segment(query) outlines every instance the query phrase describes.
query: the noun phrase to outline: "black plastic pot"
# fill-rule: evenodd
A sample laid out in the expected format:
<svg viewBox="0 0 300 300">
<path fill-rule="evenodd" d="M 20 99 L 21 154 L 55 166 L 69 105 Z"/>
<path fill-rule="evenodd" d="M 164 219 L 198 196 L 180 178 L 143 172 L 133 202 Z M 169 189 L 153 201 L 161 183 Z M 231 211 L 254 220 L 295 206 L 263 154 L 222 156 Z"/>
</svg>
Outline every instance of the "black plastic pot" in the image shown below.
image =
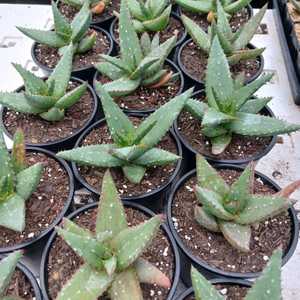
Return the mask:
<svg viewBox="0 0 300 300">
<path fill-rule="evenodd" d="M 213 284 L 217 284 L 232 285 L 237 285 L 250 288 L 252 286 L 252 282 L 245 280 L 240 279 L 236 279 L 230 278 L 232 279 L 224 278 L 220 278 L 216 279 L 213 279 L 209 281 Z M 185 300 L 187 297 L 192 296 L 193 296 L 194 292 L 193 288 L 191 287 L 179 295 L 176 299 L 177 300 Z"/>
<path fill-rule="evenodd" d="M 180 273 L 181 264 L 180 263 L 179 255 L 177 246 L 167 225 L 163 224 L 161 227 L 165 234 L 168 239 L 173 251 L 175 259 L 175 266 L 173 282 L 168 296 L 166 300 L 171 300 L 175 294 L 176 288 L 178 284 Z M 44 300 L 49 300 L 48 294 L 47 275 L 47 265 L 49 254 L 52 244 L 56 238 L 57 234 L 54 232 L 49 239 L 45 248 L 43 252 L 40 270 L 40 279 L 42 294 Z M 130 207 L 139 211 L 152 218 L 155 214 L 150 210 L 140 205 L 126 201 L 124 203 L 125 207 Z M 81 208 L 77 210 L 68 216 L 69 219 L 73 219 L 85 211 L 97 207 L 98 203 L 92 203 Z"/>
<path fill-rule="evenodd" d="M 79 136 L 94 120 L 98 112 L 99 102 L 97 96 L 92 87 L 88 83 L 87 89 L 90 93 L 93 99 L 94 105 L 92 112 L 89 118 L 86 123 L 83 127 L 79 129 L 69 136 L 58 140 L 46 143 L 38 143 L 34 144 L 30 143 L 26 143 L 27 146 L 33 147 L 37 147 L 44 148 L 56 152 L 60 150 L 72 148 L 74 144 Z M 11 139 L 13 138 L 11 134 L 8 131 L 3 121 L 4 114 L 6 113 L 6 108 L 2 106 L 0 110 L 0 123 L 6 135 Z M 71 77 L 70 81 L 75 81 L 81 83 L 85 83 L 82 79 Z M 20 92 L 25 89 L 23 85 L 16 90 L 16 92 Z M 43 78 L 46 79 L 46 77 Z"/>
<path fill-rule="evenodd" d="M 80 78 L 87 81 L 88 80 L 92 80 L 95 70 L 94 66 L 90 66 L 84 67 L 72 70 L 72 76 Z M 33 61 L 47 74 L 49 74 L 54 70 L 38 61 L 35 54 L 36 48 L 38 43 L 34 42 L 31 49 L 31 54 Z M 110 44 L 110 47 L 107 53 L 104 54 L 110 55 L 112 53 L 114 45 L 113 41 L 109 33 L 105 30 L 104 29 L 97 26 L 90 26 L 90 28 L 96 30 L 94 31 L 102 32 L 107 38 Z"/>
<path fill-rule="evenodd" d="M 178 181 L 172 190 L 167 203 L 167 220 L 172 233 L 182 253 L 181 258 L 182 266 L 181 271 L 181 277 L 188 287 L 191 285 L 190 270 L 192 263 L 201 273 L 205 273 L 208 277 L 221 276 L 232 278 L 257 278 L 262 272 L 247 273 L 227 272 L 210 265 L 203 260 L 200 259 L 191 254 L 188 248 L 183 243 L 174 226 L 172 219 L 172 205 L 174 197 L 181 186 L 192 177 L 196 176 L 196 170 L 192 170 Z M 290 208 L 288 211 L 292 223 L 291 238 L 288 250 L 284 253 L 283 258 L 282 265 L 285 265 L 292 256 L 297 246 L 299 235 L 299 224 L 296 212 L 294 208 Z M 277 192 L 281 188 L 272 180 L 261 173 L 256 171 L 255 176 L 259 178 L 267 185 L 273 187 Z M 245 169 L 240 166 L 225 164 L 217 164 L 213 166 L 218 170 L 221 169 L 227 169 L 236 170 L 241 172 Z"/>
<path fill-rule="evenodd" d="M 204 86 L 204 81 L 200 80 L 199 81 L 196 77 L 189 73 L 189 72 L 186 68 L 181 58 L 183 50 L 187 45 L 193 41 L 192 39 L 188 39 L 190 40 L 185 41 L 178 50 L 177 54 L 176 55 L 176 60 L 178 65 L 180 69 L 183 73 L 186 81 L 186 84 L 188 87 L 195 86 L 199 88 L 203 88 Z M 259 61 L 260 65 L 258 72 L 251 77 L 252 78 L 247 78 L 245 82 L 249 83 L 253 81 L 259 77 L 262 73 L 264 68 L 264 59 L 262 55 L 258 55 L 257 60 Z M 248 44 L 248 48 L 250 49 L 254 49 L 256 48 L 253 44 Z"/>
<path fill-rule="evenodd" d="M 6 253 L 15 251 L 20 249 L 24 249 L 29 251 L 35 244 L 51 232 L 55 226 L 59 223 L 68 211 L 70 207 L 73 198 L 74 192 L 74 179 L 71 168 L 69 166 L 65 161 L 57 157 L 54 153 L 44 149 L 35 147 L 26 147 L 26 151 L 31 152 L 37 152 L 42 153 L 51 158 L 57 161 L 66 172 L 69 179 L 69 194 L 64 207 L 60 214 L 56 218 L 53 223 L 48 226 L 41 234 L 28 241 L 12 246 L 0 248 L 0 253 Z"/>
<path fill-rule="evenodd" d="M 42 300 L 42 296 L 40 288 L 36 279 L 30 270 L 23 264 L 19 262 L 17 265 L 17 270 L 21 271 L 25 276 L 26 278 L 30 283 L 34 291 L 35 299 L 36 300 Z M 2 259 L 6 256 L 2 255 L 1 254 L 0 259 Z"/>
<path fill-rule="evenodd" d="M 178 73 L 179 74 L 180 86 L 179 90 L 177 94 L 178 95 L 180 95 L 183 91 L 185 87 L 185 82 L 184 77 L 181 71 L 175 63 L 168 59 L 166 61 L 167 66 L 168 65 L 169 65 L 174 73 L 174 74 Z M 127 113 L 144 113 L 148 114 L 153 112 L 156 110 L 154 109 L 135 110 L 132 110 L 124 108 L 123 111 Z M 99 75 L 100 75 L 98 71 L 97 71 L 94 76 L 93 83 L 93 87 L 96 92 L 95 83 L 96 82 Z"/>
<path fill-rule="evenodd" d="M 114 31 L 115 33 L 115 28 L 117 25 L 118 18 L 117 20 L 117 18 L 112 21 L 109 32 L 113 40 L 116 45 L 119 45 L 119 43 L 115 36 Z M 177 41 L 175 46 L 171 53 L 170 52 L 169 59 L 170 57 L 171 59 L 175 52 L 175 49 L 181 45 L 186 38 L 187 37 L 187 33 L 186 28 L 183 35 L 178 41 Z M 183 27 L 185 27 L 184 26 L 179 16 L 176 12 L 172 11 L 170 16 L 180 21 Z"/>
<path fill-rule="evenodd" d="M 121 196 L 122 200 L 140 204 L 154 211 L 159 211 L 163 208 L 166 196 L 173 182 L 180 176 L 181 164 L 181 160 L 178 160 L 174 171 L 168 182 L 156 189 L 144 194 L 136 196 L 129 197 Z M 99 191 L 92 186 L 83 178 L 79 172 L 76 164 L 72 161 L 72 167 L 75 177 L 79 182 L 83 186 L 90 191 L 96 195 L 100 195 Z M 104 118 L 88 127 L 81 135 L 76 143 L 74 148 L 79 147 L 86 136 L 95 128 L 99 127 L 106 122 Z M 176 144 L 177 148 L 178 155 L 182 157 L 182 149 L 179 141 L 172 131 L 168 131 Z M 147 116 L 144 114 L 132 114 L 127 115 L 141 118 Z"/>
<path fill-rule="evenodd" d="M 260 153 L 255 156 L 244 159 L 235 160 L 223 159 L 219 159 L 212 155 L 202 154 L 207 160 L 211 162 L 216 163 L 235 164 L 240 165 L 246 164 L 252 161 L 256 161 L 267 155 L 272 149 L 275 145 L 277 140 L 276 134 L 272 139 L 269 145 Z M 181 132 L 178 128 L 178 117 L 174 123 L 174 129 L 175 133 L 180 140 L 183 146 L 184 153 L 184 157 L 188 157 L 190 169 L 195 167 L 195 156 L 198 152 L 189 144 L 181 133 Z M 271 109 L 266 105 L 261 112 L 263 114 L 271 117 L 275 117 L 275 116 Z M 200 90 L 193 94 L 193 97 L 197 98 L 198 95 L 204 94 L 204 90 Z"/>
</svg>

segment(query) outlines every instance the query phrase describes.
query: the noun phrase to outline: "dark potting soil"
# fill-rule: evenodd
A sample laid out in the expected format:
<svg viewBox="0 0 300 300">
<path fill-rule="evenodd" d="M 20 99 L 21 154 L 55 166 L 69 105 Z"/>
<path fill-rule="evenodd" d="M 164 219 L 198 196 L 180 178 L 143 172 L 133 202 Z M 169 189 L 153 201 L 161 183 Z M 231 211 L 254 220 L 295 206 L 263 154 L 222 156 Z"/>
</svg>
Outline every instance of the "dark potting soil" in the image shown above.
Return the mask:
<svg viewBox="0 0 300 300">
<path fill-rule="evenodd" d="M 180 90 L 181 84 L 180 77 L 169 82 L 165 85 L 159 88 L 152 88 L 141 86 L 130 95 L 121 97 L 115 98 L 116 103 L 123 109 L 142 111 L 147 110 L 153 109 L 157 109 L 170 100 L 176 96 Z M 97 79 L 103 84 L 107 83 L 111 81 L 109 78 L 99 75 Z M 172 72 L 172 67 L 167 65 L 165 68 Z"/>
<path fill-rule="evenodd" d="M 247 159 L 250 157 L 254 157 L 259 154 L 263 152 L 269 145 L 273 137 L 261 137 L 245 136 L 233 134 L 231 143 L 225 150 L 222 154 L 218 155 L 213 155 L 211 152 L 211 146 L 210 142 L 208 138 L 202 134 L 201 129 L 201 122 L 197 119 L 192 116 L 189 112 L 184 111 L 179 115 L 178 120 L 178 128 L 182 136 L 189 145 L 195 150 L 199 153 L 218 159 L 236 160 Z M 203 96 L 202 99 L 198 99 L 199 101 L 203 101 Z"/>
<path fill-rule="evenodd" d="M 292 225 L 288 212 L 284 212 L 276 216 L 258 224 L 257 227 L 252 227 L 252 237 L 250 245 L 250 252 L 246 253 L 241 252 L 231 246 L 221 234 L 210 232 L 198 224 L 194 219 L 194 207 L 200 204 L 193 191 L 193 188 L 196 184 L 196 177 L 192 177 L 180 187 L 176 194 L 172 204 L 172 219 L 177 232 L 183 243 L 191 254 L 197 258 L 203 260 L 209 265 L 228 272 L 234 272 L 249 273 L 262 271 L 269 259 L 275 249 L 281 246 L 284 252 L 287 250 L 291 239 L 291 231 Z M 274 194 L 275 192 L 272 187 L 263 183 L 261 179 L 257 178 L 254 182 L 254 194 Z M 218 172 L 225 179 L 228 184 L 232 184 L 237 179 L 241 173 L 235 170 L 223 169 Z"/>
<path fill-rule="evenodd" d="M 219 290 L 221 295 L 226 296 L 226 300 L 243 300 L 246 295 L 249 288 L 247 287 L 237 285 L 223 284 L 218 284 L 214 286 L 217 288 L 215 289 Z M 193 296 L 188 296 L 188 297 L 183 300 L 195 300 L 195 297 Z"/>
<path fill-rule="evenodd" d="M 95 31 L 97 35 L 96 43 L 92 49 L 82 54 L 75 54 L 73 61 L 73 68 L 74 70 L 82 68 L 88 68 L 92 66 L 99 61 L 99 54 L 107 54 L 110 47 L 110 43 L 106 35 L 99 31 Z M 58 52 L 57 48 L 50 47 L 46 45 L 38 43 L 35 49 L 35 54 L 36 58 L 42 65 L 46 66 L 51 69 L 55 67 L 61 58 Z M 95 30 L 89 29 L 88 33 L 89 35 Z"/>
<path fill-rule="evenodd" d="M 190 42 L 182 50 L 180 59 L 188 74 L 192 76 L 199 81 L 204 81 L 207 65 L 208 55 L 199 49 L 194 42 Z M 244 71 L 246 79 L 250 79 L 259 71 L 260 67 L 260 63 L 258 59 L 252 59 L 250 60 L 246 60 L 239 63 L 231 66 L 230 69 L 234 76 L 237 75 Z"/>
<path fill-rule="evenodd" d="M 43 119 L 37 115 L 34 115 L 19 113 L 9 109 L 4 110 L 3 119 L 4 125 L 10 134 L 13 136 L 17 129 L 21 128 L 24 132 L 26 143 L 36 144 L 41 143 L 48 143 L 69 137 L 84 127 L 86 123 L 89 119 L 94 109 L 94 100 L 92 94 L 87 90 L 86 92 L 76 104 L 66 110 L 64 119 L 57 122 L 50 122 Z M 70 91 L 81 84 L 77 82 L 70 82 L 68 89 Z"/>
<path fill-rule="evenodd" d="M 16 296 L 22 298 L 20 299 L 29 300 L 33 300 L 35 299 L 35 295 L 34 290 L 30 282 L 27 278 L 20 270 L 16 270 L 14 273 L 7 291 L 5 295 L 8 296 Z"/>
<path fill-rule="evenodd" d="M 168 26 L 162 31 L 160 33 L 160 43 L 162 43 L 177 34 L 177 41 L 179 41 L 183 36 L 185 32 L 185 29 L 182 23 L 177 19 L 171 16 L 169 22 Z M 115 38 L 119 44 L 119 29 L 118 22 L 119 21 L 115 22 L 113 30 Z M 157 33 L 155 32 L 149 32 L 149 34 L 152 38 Z"/>
<path fill-rule="evenodd" d="M 93 14 L 92 19 L 93 23 L 98 23 L 104 21 L 113 16 L 114 16 L 113 12 L 115 11 L 119 11 L 120 9 L 120 0 L 112 0 L 110 4 L 109 4 L 101 15 L 95 14 Z M 58 7 L 61 13 L 70 21 L 72 21 L 77 13 L 80 11 L 76 8 L 66 4 L 60 1 L 58 5 Z"/>
<path fill-rule="evenodd" d="M 0 226 L 0 248 L 4 248 L 22 243 L 27 242 L 37 237 L 53 223 L 64 207 L 69 193 L 69 180 L 66 172 L 57 161 L 49 157 L 42 153 L 28 152 L 26 155 L 26 160 L 28 167 L 39 162 L 43 164 L 44 170 L 41 180 L 36 190 L 26 202 L 26 226 L 24 232 L 17 232 Z"/>
<path fill-rule="evenodd" d="M 71 277 L 83 262 L 81 258 L 59 237 L 57 237 L 52 244 L 46 268 L 49 299 L 55 299 L 55 298 L 62 287 Z M 174 253 L 168 239 L 161 228 L 158 233 L 142 256 L 144 258 L 157 266 L 165 274 L 172 280 L 174 275 L 175 265 Z M 167 298 L 168 290 L 154 285 L 142 284 L 143 296 L 145 300 L 151 299 L 164 300 Z M 75 218 L 74 221 L 78 224 L 95 232 L 95 226 L 97 210 L 95 208 L 84 212 Z M 126 212 L 128 223 L 132 226 L 138 225 L 148 219 L 148 217 L 138 210 L 130 208 L 126 208 Z M 108 299 L 104 296 L 98 299 L 104 300 Z"/>
<path fill-rule="evenodd" d="M 233 15 L 230 20 L 230 24 L 233 31 L 235 32 L 244 24 L 249 20 L 250 16 L 248 10 L 244 7 L 242 10 L 234 14 Z M 198 14 L 190 12 L 184 12 L 182 13 L 190 18 L 200 26 L 203 30 L 207 31 L 208 27 L 211 25 L 207 20 L 207 14 Z"/>
<path fill-rule="evenodd" d="M 123 174 L 121 168 L 112 168 L 111 172 L 116 184 L 118 190 L 121 196 L 135 196 L 144 194 L 152 191 L 167 183 L 174 172 L 176 164 L 169 164 L 171 165 L 164 166 L 152 167 L 147 170 L 143 179 L 139 184 L 132 184 Z M 78 170 L 80 174 L 86 182 L 96 189 L 99 190 L 102 183 L 102 179 L 106 170 L 105 168 L 85 166 L 78 166 Z M 81 145 L 84 146 L 98 144 L 112 144 L 113 142 L 106 123 L 99 127 L 93 130 L 86 136 Z M 156 147 L 175 153 L 177 153 L 177 148 L 175 142 L 168 133 Z M 135 125 L 142 121 L 140 118 L 130 118 L 134 123 Z"/>
</svg>

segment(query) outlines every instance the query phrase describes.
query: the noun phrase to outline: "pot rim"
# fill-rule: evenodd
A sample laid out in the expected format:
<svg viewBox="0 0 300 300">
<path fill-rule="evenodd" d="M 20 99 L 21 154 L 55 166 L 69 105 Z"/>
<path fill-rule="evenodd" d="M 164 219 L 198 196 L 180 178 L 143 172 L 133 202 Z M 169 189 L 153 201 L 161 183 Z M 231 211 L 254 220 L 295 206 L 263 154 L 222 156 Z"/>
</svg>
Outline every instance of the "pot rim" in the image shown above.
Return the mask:
<svg viewBox="0 0 300 300">
<path fill-rule="evenodd" d="M 180 187 L 190 178 L 196 175 L 196 169 L 189 172 L 183 176 L 180 180 L 176 182 L 169 196 L 166 209 L 167 215 L 168 224 L 172 234 L 177 243 L 179 247 L 183 252 L 195 266 L 204 268 L 210 272 L 219 276 L 223 276 L 231 278 L 241 278 L 239 279 L 254 278 L 260 276 L 261 272 L 252 272 L 254 273 L 247 272 L 243 273 L 239 272 L 232 272 L 224 271 L 216 267 L 210 265 L 205 261 L 201 259 L 196 257 L 190 253 L 189 248 L 185 246 L 177 232 L 174 226 L 172 219 L 172 204 L 175 196 Z M 288 210 L 292 225 L 291 240 L 288 248 L 286 252 L 283 256 L 282 265 L 283 267 L 292 256 L 296 249 L 299 237 L 299 224 L 296 213 L 295 209 L 292 207 L 288 209 Z M 278 192 L 281 188 L 272 180 L 268 177 L 258 171 L 255 171 L 255 176 L 260 178 L 266 184 L 275 188 Z M 230 164 L 215 164 L 212 166 L 216 169 L 229 169 L 241 171 L 245 168 L 241 166 Z"/>
<path fill-rule="evenodd" d="M 161 226 L 172 248 L 174 254 L 175 262 L 173 281 L 172 286 L 168 294 L 167 300 L 171 300 L 176 290 L 179 281 L 180 273 L 180 266 L 181 268 L 180 262 L 179 251 L 176 243 L 167 225 L 167 223 L 163 223 Z M 49 300 L 48 293 L 48 285 L 46 281 L 46 270 L 47 262 L 52 243 L 53 243 L 57 235 L 54 231 L 48 240 L 46 245 L 43 251 L 42 256 L 40 268 L 40 277 L 41 291 L 44 299 Z M 155 213 L 149 209 L 139 204 L 126 201 L 123 201 L 123 205 L 126 207 L 130 207 L 138 210 L 150 217 L 155 216 Z M 97 207 L 99 202 L 88 204 L 76 210 L 67 216 L 68 219 L 72 219 L 77 216 L 81 213 L 87 210 Z"/>
</svg>

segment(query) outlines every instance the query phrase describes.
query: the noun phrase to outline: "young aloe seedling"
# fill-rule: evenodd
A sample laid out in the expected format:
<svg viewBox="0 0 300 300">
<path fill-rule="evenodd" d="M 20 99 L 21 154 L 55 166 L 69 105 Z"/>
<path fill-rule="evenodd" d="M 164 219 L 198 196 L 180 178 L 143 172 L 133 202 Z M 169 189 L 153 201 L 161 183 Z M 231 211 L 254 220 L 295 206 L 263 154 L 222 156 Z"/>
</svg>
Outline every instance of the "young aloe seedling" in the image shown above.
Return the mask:
<svg viewBox="0 0 300 300">
<path fill-rule="evenodd" d="M 267 265 L 263 271 L 261 276 L 257 279 L 253 285 L 248 291 L 246 296 L 243 300 L 282 300 L 281 291 L 281 278 L 282 250 L 276 250 L 271 257 Z M 195 298 L 197 300 L 226 300 L 227 298 L 219 293 L 213 285 L 202 275 L 192 266 L 191 271 L 191 275 Z"/>
<path fill-rule="evenodd" d="M 41 164 L 39 163 L 29 167 L 26 167 L 25 160 L 25 146 L 23 133 L 19 130 L 17 130 L 14 136 L 12 152 L 9 152 L 5 143 L 2 130 L 0 127 L 0 166 L 1 164 L 0 173 L 0 225 L 16 231 L 23 231 L 25 227 L 25 201 L 30 198 L 30 197 L 37 187 L 41 178 L 43 169 Z"/>
<path fill-rule="evenodd" d="M 30 29 L 22 27 L 17 27 L 21 32 L 30 38 L 39 43 L 47 45 L 54 48 L 58 48 L 62 55 L 68 45 L 73 44 L 75 53 L 84 53 L 92 49 L 96 41 L 96 33 L 94 32 L 88 36 L 88 31 L 91 21 L 91 13 L 89 9 L 89 3 L 85 2 L 81 9 L 72 22 L 68 23 L 64 16 L 60 13 L 55 2 L 52 2 L 52 8 L 54 23 L 54 30 L 52 31 L 39 30 L 35 29 Z"/>
<path fill-rule="evenodd" d="M 108 127 L 113 140 L 115 144 L 106 144 L 85 146 L 66 151 L 60 152 L 57 155 L 62 158 L 79 164 L 107 168 L 121 167 L 126 178 L 131 182 L 136 183 L 140 183 L 148 167 L 167 165 L 176 162 L 180 157 L 170 152 L 155 147 L 167 132 L 182 109 L 186 101 L 190 96 L 193 91 L 190 90 L 181 95 L 174 98 L 148 117 L 136 128 L 127 116 L 122 111 L 99 83 L 97 90 L 100 96 Z"/>
<path fill-rule="evenodd" d="M 236 64 L 243 60 L 254 59 L 262 53 L 266 49 L 262 48 L 252 49 L 247 49 L 247 46 L 256 32 L 267 9 L 267 4 L 255 15 L 238 31 L 234 33 L 231 28 L 225 12 L 219 0 L 217 2 L 217 22 L 212 24 L 207 33 L 198 25 L 193 20 L 182 14 L 182 20 L 187 30 L 191 36 L 195 44 L 205 53 L 209 54 L 213 38 L 217 35 L 224 51 L 230 64 Z"/>
<path fill-rule="evenodd" d="M 162 217 L 158 215 L 134 227 L 129 227 L 127 223 L 125 211 L 122 203 L 109 171 L 107 171 L 104 176 L 96 221 L 96 232 L 94 233 L 80 227 L 68 219 L 64 219 L 64 228 L 57 228 L 57 232 L 68 244 L 85 262 L 61 290 L 56 299 L 57 300 L 79 299 L 92 300 L 98 299 L 106 290 L 111 300 L 116 300 L 124 299 L 139 300 L 143 299 L 140 282 L 151 284 L 155 284 L 162 287 L 169 288 L 171 284 L 169 278 L 165 275 L 156 267 L 140 256 L 147 248 L 157 233 L 162 222 Z"/>
<path fill-rule="evenodd" d="M 10 283 L 14 272 L 18 262 L 22 256 L 22 252 L 21 251 L 17 251 L 12 253 L 5 258 L 1 260 L 0 265 L 0 299 L 3 300 L 23 300 L 19 297 L 15 296 L 5 296 L 7 292 Z"/>
<path fill-rule="evenodd" d="M 197 184 L 195 188 L 195 193 L 201 206 L 196 206 L 194 211 L 196 221 L 202 226 L 210 231 L 222 233 L 224 237 L 233 247 L 245 252 L 250 251 L 251 230 L 251 226 L 268 218 L 275 216 L 291 207 L 296 201 L 288 198 L 296 189 L 300 187 L 300 180 L 295 182 L 273 195 L 253 195 L 254 175 L 254 164 L 249 164 L 235 183 L 229 186 L 213 167 L 201 156 L 197 154 Z"/>
<path fill-rule="evenodd" d="M 104 12 L 106 8 L 111 2 L 111 0 L 100 0 L 102 1 L 96 0 L 60 0 L 61 2 L 76 8 L 79 9 L 81 9 L 85 2 L 88 2 L 90 10 L 91 10 L 92 14 L 99 15 L 100 15 Z"/>
<path fill-rule="evenodd" d="M 278 119 L 258 114 L 272 98 L 256 98 L 253 94 L 262 86 L 272 78 L 272 75 L 264 75 L 251 83 L 246 85 L 243 84 L 244 79 L 241 75 L 233 81 L 227 60 L 219 41 L 218 37 L 214 37 L 208 61 L 205 84 L 207 103 L 201 102 L 193 99 L 189 99 L 186 104 L 185 109 L 190 112 L 193 116 L 201 121 L 202 133 L 210 140 L 212 147 L 212 153 L 215 155 L 221 154 L 231 142 L 232 134 L 251 136 L 272 136 L 278 134 L 289 133 L 300 129 L 300 124 L 291 124 Z"/>
<path fill-rule="evenodd" d="M 130 11 L 133 18 L 133 23 L 135 28 L 137 32 L 143 32 L 147 31 L 156 32 L 164 30 L 167 26 L 169 22 L 172 6 L 169 0 L 127 0 L 128 6 Z"/>
<path fill-rule="evenodd" d="M 157 34 L 152 41 L 147 33 L 143 34 L 140 41 L 132 23 L 126 1 L 121 1 L 121 10 L 119 20 L 120 42 L 120 58 L 113 57 L 106 55 L 100 55 L 104 62 L 95 65 L 99 72 L 113 81 L 105 84 L 104 87 L 111 96 L 124 96 L 130 94 L 141 86 L 146 86 L 150 88 L 157 88 L 168 83 L 175 75 L 163 68 L 166 59 L 176 43 L 176 35 L 159 46 L 159 35 Z"/>
<path fill-rule="evenodd" d="M 207 19 L 210 23 L 214 20 L 217 7 L 216 0 L 175 0 L 176 5 L 177 4 L 185 10 L 190 12 L 202 14 L 207 14 Z M 249 4 L 252 0 L 220 0 L 220 2 L 225 12 L 227 17 L 232 15 L 237 12 L 241 10 Z"/>
<path fill-rule="evenodd" d="M 21 113 L 38 115 L 43 119 L 53 122 L 63 120 L 66 110 L 79 101 L 87 89 L 87 84 L 83 83 L 69 92 L 67 92 L 72 69 L 73 47 L 71 44 L 66 50 L 63 56 L 50 76 L 46 81 L 36 76 L 22 67 L 21 65 L 15 64 L 14 66 L 22 77 L 26 90 L 15 93 L 6 93 L 0 92 L 0 104 L 10 109 Z"/>
</svg>

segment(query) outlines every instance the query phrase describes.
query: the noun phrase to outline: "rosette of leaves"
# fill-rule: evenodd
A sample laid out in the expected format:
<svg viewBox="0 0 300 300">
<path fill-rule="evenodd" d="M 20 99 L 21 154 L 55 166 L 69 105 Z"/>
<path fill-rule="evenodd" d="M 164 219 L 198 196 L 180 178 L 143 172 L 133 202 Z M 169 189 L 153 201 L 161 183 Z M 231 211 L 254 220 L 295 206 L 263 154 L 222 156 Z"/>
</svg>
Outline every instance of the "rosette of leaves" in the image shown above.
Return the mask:
<svg viewBox="0 0 300 300">
<path fill-rule="evenodd" d="M 232 136 L 234 134 L 249 136 L 272 136 L 278 134 L 289 133 L 300 129 L 300 124 L 291 124 L 282 120 L 275 118 L 258 114 L 272 98 L 257 98 L 253 95 L 257 90 L 272 78 L 272 75 L 264 75 L 247 85 L 243 85 L 244 79 L 243 75 L 239 76 L 234 80 L 231 75 L 227 60 L 217 36 L 213 41 L 208 61 L 205 83 L 205 89 L 207 102 L 201 102 L 190 98 L 185 105 L 185 109 L 192 114 L 195 118 L 200 120 L 202 128 L 201 131 L 210 141 L 212 148 L 212 153 L 215 155 L 221 154 L 231 142 Z"/>
<path fill-rule="evenodd" d="M 140 183 L 148 167 L 161 166 L 171 164 L 177 161 L 180 157 L 173 153 L 155 147 L 165 135 L 182 109 L 187 99 L 191 96 L 192 90 L 190 90 L 181 95 L 176 97 L 164 105 L 148 117 L 136 128 L 132 123 L 128 117 L 118 106 L 100 84 L 97 84 L 97 91 L 101 99 L 104 112 L 109 130 L 115 144 L 105 144 L 84 146 L 66 151 L 59 152 L 57 155 L 62 158 L 79 164 L 104 168 L 121 168 L 126 178 L 131 182 L 136 183 Z"/>
<path fill-rule="evenodd" d="M 26 28 L 22 27 L 17 27 L 21 32 L 38 43 L 47 45 L 54 48 L 59 48 L 59 53 L 62 55 L 68 45 L 73 44 L 74 46 L 74 52 L 79 54 L 84 53 L 92 49 L 96 42 L 96 31 L 89 35 L 88 32 L 91 21 L 91 13 L 89 7 L 89 3 L 85 2 L 81 9 L 75 17 L 73 21 L 70 24 L 63 15 L 59 11 L 55 2 L 52 2 L 52 8 L 54 23 L 54 30 L 52 31 L 33 29 Z"/>
<path fill-rule="evenodd" d="M 127 223 L 125 211 L 109 171 L 107 171 L 104 176 L 96 221 L 96 228 L 95 233 L 80 227 L 68 219 L 64 219 L 64 228 L 56 228 L 57 232 L 66 242 L 85 262 L 65 285 L 59 293 L 56 299 L 61 300 L 75 299 L 95 300 L 106 292 L 108 293 L 110 299 L 115 300 L 125 299 L 138 300 L 143 299 L 140 283 L 155 284 L 162 287 L 169 288 L 171 284 L 169 278 L 165 275 L 155 266 L 140 256 L 147 248 L 157 233 L 162 222 L 162 216 L 158 215 L 134 227 L 129 227 Z"/>
<path fill-rule="evenodd" d="M 8 151 L 4 139 L 2 130 L 0 127 L 0 206 L 0 225 L 9 229 L 20 232 L 24 230 L 25 226 L 25 203 L 36 189 L 42 176 L 43 166 L 39 163 L 27 168 L 25 161 L 25 153 L 24 134 L 19 130 L 17 130 L 14 136 L 13 143 L 13 147 L 11 152 Z"/>
<path fill-rule="evenodd" d="M 281 291 L 281 278 L 282 250 L 276 250 L 271 257 L 267 265 L 263 271 L 261 276 L 257 279 L 253 285 L 248 291 L 246 296 L 243 300 L 282 300 Z M 191 275 L 195 298 L 197 300 L 226 300 L 227 298 L 219 293 L 211 283 L 192 266 L 191 271 Z"/>
<path fill-rule="evenodd" d="M 112 80 L 103 86 L 111 96 L 122 96 L 129 95 L 142 85 L 150 88 L 157 88 L 168 83 L 168 82 L 177 75 L 163 68 L 166 59 L 176 43 L 176 36 L 169 39 L 160 45 L 159 42 L 159 34 L 155 35 L 152 41 L 147 33 L 143 34 L 140 40 L 139 39 L 132 22 L 126 1 L 121 1 L 121 10 L 119 20 L 120 44 L 120 57 L 113 57 L 106 55 L 99 55 L 104 61 L 95 66 L 101 74 Z"/>
<path fill-rule="evenodd" d="M 25 90 L 23 91 L 12 93 L 6 93 L 0 92 L 0 104 L 10 109 L 21 113 L 39 115 L 42 119 L 53 122 L 63 120 L 65 115 L 65 111 L 73 105 L 78 102 L 87 90 L 87 84 L 83 83 L 69 92 L 67 90 L 71 76 L 73 52 L 72 43 L 66 50 L 63 56 L 50 76 L 47 80 L 43 80 L 21 66 L 17 64 L 13 65 L 21 76 L 24 82 Z"/>
<path fill-rule="evenodd" d="M 300 187 L 300 180 L 291 184 L 277 193 L 272 195 L 259 195 L 253 194 L 254 178 L 254 163 L 248 165 L 237 180 L 230 186 L 224 180 L 212 166 L 201 156 L 197 155 L 196 163 L 197 165 L 197 184 L 195 187 L 195 193 L 201 206 L 195 206 L 194 212 L 196 221 L 209 231 L 221 233 L 228 242 L 235 248 L 241 251 L 246 252 L 250 251 L 251 230 L 251 226 L 277 215 L 291 207 L 296 201 L 288 198 L 296 189 Z"/>
<path fill-rule="evenodd" d="M 96 0 L 58 0 L 61 2 L 71 6 L 77 9 L 81 9 L 85 2 L 87 2 L 89 6 L 91 12 L 96 15 L 100 15 L 104 12 L 106 8 L 111 2 L 111 0 L 100 0 L 102 1 Z"/>
<path fill-rule="evenodd" d="M 199 49 L 205 53 L 209 54 L 212 42 L 215 36 L 218 36 L 220 42 L 229 62 L 231 65 L 236 64 L 243 60 L 254 59 L 260 55 L 266 49 L 264 48 L 246 49 L 249 43 L 255 34 L 267 9 L 267 4 L 256 14 L 235 33 L 231 29 L 228 19 L 220 1 L 217 1 L 217 21 L 212 24 L 207 33 L 191 19 L 184 15 L 181 18 L 188 32 Z"/>
<path fill-rule="evenodd" d="M 13 275 L 14 273 L 18 262 L 22 256 L 22 252 L 20 251 L 15 251 L 7 256 L 7 257 L 1 260 L 0 265 L 0 299 L 3 300 L 23 300 L 19 297 L 15 296 L 5 296 Z"/>
<path fill-rule="evenodd" d="M 133 23 L 134 27 L 137 32 L 156 32 L 164 30 L 167 26 L 169 22 L 172 6 L 169 0 L 127 0 L 128 5 L 131 15 L 133 19 Z"/>
<path fill-rule="evenodd" d="M 185 10 L 190 12 L 202 14 L 207 14 L 207 19 L 210 23 L 214 18 L 215 14 L 217 10 L 217 0 L 175 0 L 176 5 L 177 4 Z M 220 0 L 220 2 L 223 8 L 226 13 L 226 16 L 229 17 L 235 13 L 239 12 L 241 10 L 247 6 L 252 0 Z"/>
</svg>

